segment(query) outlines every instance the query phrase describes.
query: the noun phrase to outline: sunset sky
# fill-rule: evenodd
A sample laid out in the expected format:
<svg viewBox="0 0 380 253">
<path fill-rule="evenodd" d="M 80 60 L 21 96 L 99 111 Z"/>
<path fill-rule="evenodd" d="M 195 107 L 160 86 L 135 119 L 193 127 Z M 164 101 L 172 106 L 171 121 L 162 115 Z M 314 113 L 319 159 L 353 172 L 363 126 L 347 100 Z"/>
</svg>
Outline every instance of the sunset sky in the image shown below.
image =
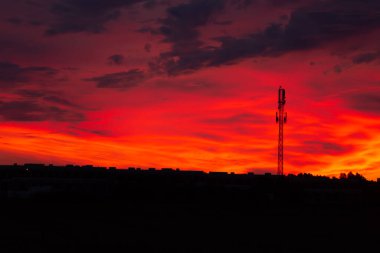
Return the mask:
<svg viewBox="0 0 380 253">
<path fill-rule="evenodd" d="M 277 91 L 280 84 L 286 89 L 288 122 L 285 126 L 285 173 L 311 173 L 317 175 L 335 176 L 342 172 L 357 172 L 372 180 L 380 176 L 380 1 L 369 0 L 105 0 L 5 0 L 0 2 L 0 83 L 1 87 L 0 112 L 0 164 L 24 163 L 71 164 L 128 167 L 168 167 L 194 170 L 266 173 L 276 173 L 278 127 L 275 121 L 277 106 Z"/>
</svg>

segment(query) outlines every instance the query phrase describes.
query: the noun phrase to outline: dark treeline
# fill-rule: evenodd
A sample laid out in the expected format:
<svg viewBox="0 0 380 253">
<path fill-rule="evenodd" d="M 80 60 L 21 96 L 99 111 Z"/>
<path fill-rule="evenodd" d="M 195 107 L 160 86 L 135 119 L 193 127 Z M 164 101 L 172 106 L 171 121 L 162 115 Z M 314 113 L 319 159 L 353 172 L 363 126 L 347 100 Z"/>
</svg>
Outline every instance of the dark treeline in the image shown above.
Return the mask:
<svg viewBox="0 0 380 253">
<path fill-rule="evenodd" d="M 138 168 L 121 169 L 87 166 L 46 166 L 42 164 L 26 164 L 22 165 L 0 166 L 0 198 L 5 199 L 26 199 L 75 200 L 113 200 L 117 199 L 128 201 L 171 201 L 180 202 L 203 201 L 254 201 L 261 204 L 321 204 L 380 204 L 380 184 L 367 180 L 359 174 L 342 174 L 339 179 L 305 174 L 282 176 L 272 175 L 268 173 L 264 175 L 227 173 L 223 172 L 182 171 L 178 169 L 164 168 L 159 170 L 152 168 L 145 170 Z"/>
<path fill-rule="evenodd" d="M 199 171 L 183 171 L 169 168 L 143 170 L 136 168 L 122 169 L 87 166 L 47 166 L 36 164 L 0 166 L 0 220 L 1 224 L 0 241 L 2 252 L 196 252 L 378 252 L 380 245 L 377 230 L 380 225 L 380 183 L 368 181 L 360 175 L 350 173 L 339 178 L 332 178 L 303 174 L 286 176 L 224 173 L 206 173 Z"/>
</svg>

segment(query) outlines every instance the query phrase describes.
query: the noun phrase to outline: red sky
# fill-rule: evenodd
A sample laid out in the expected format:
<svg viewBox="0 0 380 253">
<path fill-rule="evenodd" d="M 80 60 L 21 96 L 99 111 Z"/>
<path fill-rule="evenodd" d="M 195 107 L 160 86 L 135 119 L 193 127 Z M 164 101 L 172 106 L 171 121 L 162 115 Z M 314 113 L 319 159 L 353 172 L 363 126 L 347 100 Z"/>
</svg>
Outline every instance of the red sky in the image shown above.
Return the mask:
<svg viewBox="0 0 380 253">
<path fill-rule="evenodd" d="M 380 2 L 368 0 L 206 0 L 109 0 L 16 0 L 0 2 L 0 83 L 1 87 L 0 118 L 0 163 L 91 164 L 109 166 L 167 167 L 243 173 L 250 171 L 258 173 L 275 172 L 277 164 L 277 128 L 275 117 L 278 86 L 283 85 L 287 92 L 288 123 L 285 128 L 285 173 L 309 173 L 332 176 L 349 171 L 357 172 L 372 180 L 380 176 L 380 32 Z"/>
</svg>

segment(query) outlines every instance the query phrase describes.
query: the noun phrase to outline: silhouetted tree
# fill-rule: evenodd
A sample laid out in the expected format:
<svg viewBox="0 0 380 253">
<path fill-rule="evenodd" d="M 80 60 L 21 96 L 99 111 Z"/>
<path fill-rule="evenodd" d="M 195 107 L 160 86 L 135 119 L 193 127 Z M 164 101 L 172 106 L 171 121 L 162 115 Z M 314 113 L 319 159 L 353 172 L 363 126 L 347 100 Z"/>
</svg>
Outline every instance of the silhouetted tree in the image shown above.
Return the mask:
<svg viewBox="0 0 380 253">
<path fill-rule="evenodd" d="M 366 181 L 365 177 L 358 173 L 355 174 L 351 172 L 349 172 L 347 176 L 348 181 L 349 180 L 360 181 Z"/>
<path fill-rule="evenodd" d="M 348 174 L 344 173 L 340 173 L 339 179 L 343 180 L 358 181 L 367 181 L 365 177 L 358 173 L 354 173 L 350 171 Z"/>
</svg>

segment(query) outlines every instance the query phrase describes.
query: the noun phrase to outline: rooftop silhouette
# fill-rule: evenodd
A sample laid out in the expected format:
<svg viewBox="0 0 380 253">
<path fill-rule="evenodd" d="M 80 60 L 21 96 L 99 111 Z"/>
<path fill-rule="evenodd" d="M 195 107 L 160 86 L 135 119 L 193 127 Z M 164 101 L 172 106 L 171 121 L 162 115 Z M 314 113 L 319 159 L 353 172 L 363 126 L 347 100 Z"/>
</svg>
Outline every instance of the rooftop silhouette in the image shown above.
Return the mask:
<svg viewBox="0 0 380 253">
<path fill-rule="evenodd" d="M 283 202 L 287 204 L 291 203 L 295 204 L 314 203 L 346 204 L 366 201 L 380 204 L 380 199 L 369 194 L 376 193 L 380 188 L 380 183 L 368 181 L 359 174 L 342 174 L 339 179 L 305 174 L 283 176 L 269 174 L 257 175 L 253 173 L 239 174 L 223 172 L 183 171 L 178 169 L 166 168 L 157 169 L 153 168 L 145 169 L 130 167 L 126 169 L 118 169 L 114 167 L 98 167 L 90 165 L 80 166 L 71 165 L 61 166 L 38 164 L 15 165 L 0 165 L 0 181 L 2 186 L 0 190 L 0 197 L 4 199 L 31 198 L 55 198 L 64 196 L 68 199 L 107 199 L 124 198 L 127 194 L 129 199 L 141 200 L 146 199 L 170 199 L 178 201 L 191 199 L 198 200 L 210 198 L 214 200 L 220 198 L 225 200 L 230 199 L 253 200 L 268 203 Z"/>
</svg>

